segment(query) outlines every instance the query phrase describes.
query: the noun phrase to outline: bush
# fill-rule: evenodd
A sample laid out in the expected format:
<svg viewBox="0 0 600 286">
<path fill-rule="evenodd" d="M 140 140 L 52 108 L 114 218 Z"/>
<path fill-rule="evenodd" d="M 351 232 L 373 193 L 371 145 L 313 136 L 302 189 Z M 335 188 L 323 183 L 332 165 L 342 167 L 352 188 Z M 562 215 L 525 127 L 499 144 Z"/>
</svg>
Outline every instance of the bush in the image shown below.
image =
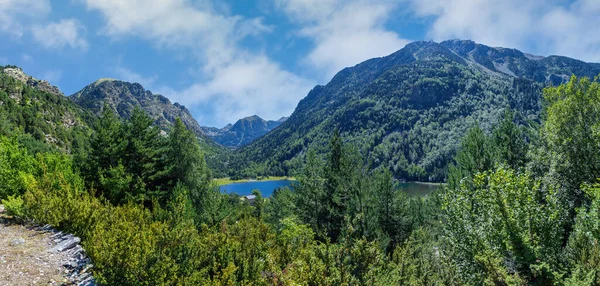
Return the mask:
<svg viewBox="0 0 600 286">
<path fill-rule="evenodd" d="M 24 202 L 21 196 L 10 196 L 5 200 L 1 200 L 2 204 L 4 205 L 6 210 L 9 215 L 15 216 L 21 218 L 25 217 L 24 216 Z"/>
</svg>

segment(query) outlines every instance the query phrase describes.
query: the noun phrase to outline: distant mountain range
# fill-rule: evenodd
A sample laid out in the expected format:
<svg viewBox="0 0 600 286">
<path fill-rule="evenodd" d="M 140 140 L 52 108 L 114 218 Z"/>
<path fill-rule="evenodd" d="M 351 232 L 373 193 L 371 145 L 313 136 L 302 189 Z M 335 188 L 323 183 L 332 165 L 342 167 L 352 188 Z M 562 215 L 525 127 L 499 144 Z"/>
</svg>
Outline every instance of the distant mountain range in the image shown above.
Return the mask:
<svg viewBox="0 0 600 286">
<path fill-rule="evenodd" d="M 206 155 L 207 161 L 217 176 L 293 175 L 302 165 L 307 150 L 314 149 L 319 153 L 326 152 L 332 132 L 336 129 L 340 130 L 345 141 L 349 142 L 365 155 L 366 160 L 373 168 L 381 166 L 391 169 L 396 178 L 409 180 L 442 181 L 462 136 L 468 128 L 478 124 L 488 132 L 507 108 L 516 110 L 519 123 L 538 122 L 541 108 L 541 92 L 545 86 L 565 83 L 571 75 L 593 77 L 600 74 L 600 64 L 584 62 L 561 56 L 535 56 L 513 49 L 486 46 L 472 41 L 452 40 L 439 43 L 428 41 L 415 42 L 388 56 L 368 60 L 355 66 L 343 69 L 327 84 L 314 87 L 299 103 L 291 116 L 275 121 L 267 121 L 257 116 L 246 117 L 222 128 L 201 127 L 184 106 L 171 102 L 165 97 L 146 90 L 140 84 L 111 79 L 100 79 L 67 98 L 58 88 L 45 81 L 33 78 L 14 66 L 0 67 L 0 118 L 5 111 L 14 123 L 36 139 L 67 150 L 79 138 L 91 135 L 91 127 L 106 104 L 123 118 L 128 118 L 135 107 L 145 110 L 162 130 L 168 132 L 175 119 L 179 117 L 199 138 Z"/>
<path fill-rule="evenodd" d="M 218 143 L 224 146 L 235 148 L 245 145 L 264 135 L 277 127 L 287 120 L 287 117 L 283 117 L 276 121 L 272 120 L 267 121 L 256 115 L 251 116 L 240 119 L 234 124 L 229 124 L 222 128 L 208 127 L 202 127 L 202 131 Z"/>
<path fill-rule="evenodd" d="M 307 150 L 312 148 L 321 153 L 327 151 L 328 141 L 334 129 L 339 129 L 346 142 L 352 142 L 364 155 L 372 167 L 384 166 L 392 170 L 396 178 L 408 180 L 442 181 L 462 137 L 467 129 L 477 124 L 489 131 L 506 109 L 510 108 L 518 112 L 517 120 L 521 122 L 538 121 L 541 107 L 541 92 L 544 86 L 565 83 L 571 75 L 593 77 L 600 74 L 600 64 L 588 63 L 561 56 L 545 57 L 530 55 L 514 49 L 488 47 L 471 41 L 453 40 L 441 42 L 420 41 L 409 44 L 402 49 L 386 57 L 375 58 L 342 70 L 325 86 L 316 86 L 300 102 L 290 118 L 279 127 L 248 145 L 239 149 L 235 166 L 230 169 L 244 177 L 250 174 L 292 174 L 297 166 L 301 166 Z"/>
</svg>

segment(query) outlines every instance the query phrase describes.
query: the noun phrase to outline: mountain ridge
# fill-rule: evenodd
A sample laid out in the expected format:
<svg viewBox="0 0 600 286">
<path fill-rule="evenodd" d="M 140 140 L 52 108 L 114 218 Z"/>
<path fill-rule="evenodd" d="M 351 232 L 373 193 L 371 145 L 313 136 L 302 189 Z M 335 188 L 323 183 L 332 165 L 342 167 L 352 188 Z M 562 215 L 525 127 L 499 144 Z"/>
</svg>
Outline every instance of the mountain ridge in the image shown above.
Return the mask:
<svg viewBox="0 0 600 286">
<path fill-rule="evenodd" d="M 79 91 L 69 96 L 70 99 L 83 108 L 92 111 L 97 115 L 101 114 L 105 104 L 123 118 L 129 118 L 134 108 L 139 107 L 155 119 L 155 123 L 163 130 L 168 132 L 170 126 L 174 123 L 176 118 L 180 118 L 185 125 L 200 138 L 206 138 L 206 134 L 202 130 L 200 126 L 186 107 L 176 102 L 172 104 L 169 99 L 159 94 L 154 94 L 138 83 L 132 83 L 115 79 L 102 78 L 88 85 Z"/>
<path fill-rule="evenodd" d="M 283 117 L 277 120 L 265 120 L 257 115 L 254 115 L 245 117 L 238 120 L 233 124 L 228 124 L 222 128 L 210 127 L 202 127 L 203 131 L 210 137 L 218 143 L 224 146 L 232 148 L 237 148 L 248 144 L 274 129 L 287 120 L 287 117 Z"/>
<path fill-rule="evenodd" d="M 462 135 L 470 126 L 480 121 L 487 132 L 506 108 L 516 110 L 519 114 L 518 120 L 522 123 L 539 120 L 541 90 L 546 86 L 565 83 L 572 74 L 591 77 L 600 74 L 600 64 L 584 62 L 560 56 L 537 57 L 529 56 L 515 49 L 489 47 L 469 40 L 451 40 L 438 43 L 431 41 L 416 41 L 387 56 L 367 60 L 354 66 L 342 69 L 325 85 L 317 85 L 299 103 L 289 119 L 278 128 L 238 150 L 237 171 L 231 176 L 276 175 L 292 175 L 296 166 L 301 165 L 307 149 L 316 149 L 320 154 L 326 151 L 329 134 L 338 128 L 346 140 L 354 143 L 364 152 L 375 167 L 383 165 L 391 169 L 397 178 L 409 180 L 442 181 Z"/>
</svg>

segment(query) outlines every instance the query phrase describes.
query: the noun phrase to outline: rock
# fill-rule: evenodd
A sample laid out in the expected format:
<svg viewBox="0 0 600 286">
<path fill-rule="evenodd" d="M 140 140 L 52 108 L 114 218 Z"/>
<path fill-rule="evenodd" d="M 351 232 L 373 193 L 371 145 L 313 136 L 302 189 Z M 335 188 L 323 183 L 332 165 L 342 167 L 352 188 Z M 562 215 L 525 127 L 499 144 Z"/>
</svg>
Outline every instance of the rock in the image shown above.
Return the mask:
<svg viewBox="0 0 600 286">
<path fill-rule="evenodd" d="M 81 239 L 77 237 L 73 237 L 68 239 L 67 239 L 62 242 L 51 249 L 50 248 L 50 252 L 56 253 L 65 251 L 74 247 L 80 243 L 81 241 Z"/>
<path fill-rule="evenodd" d="M 22 238 L 18 238 L 11 240 L 9 243 L 10 246 L 15 246 L 25 243 L 25 240 Z"/>
</svg>

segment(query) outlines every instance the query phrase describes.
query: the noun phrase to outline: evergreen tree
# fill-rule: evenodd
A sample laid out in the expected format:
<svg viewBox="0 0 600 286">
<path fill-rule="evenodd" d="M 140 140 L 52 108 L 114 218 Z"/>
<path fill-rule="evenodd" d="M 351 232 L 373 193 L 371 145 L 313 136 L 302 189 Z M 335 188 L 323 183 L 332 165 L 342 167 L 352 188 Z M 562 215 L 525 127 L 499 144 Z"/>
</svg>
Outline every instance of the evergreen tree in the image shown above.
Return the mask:
<svg viewBox="0 0 600 286">
<path fill-rule="evenodd" d="M 210 172 L 205 161 L 197 139 L 193 133 L 188 130 L 178 117 L 169 135 L 165 163 L 165 170 L 161 175 L 162 188 L 159 188 L 163 191 L 159 197 L 161 201 L 169 198 L 169 194 L 165 192 L 177 184 L 182 184 L 185 188 L 189 190 L 189 195 L 194 207 L 199 214 L 203 211 L 207 204 L 211 204 L 209 198 L 214 197 L 208 193 L 212 191 L 210 187 L 211 177 Z"/>
<path fill-rule="evenodd" d="M 325 180 L 325 192 L 326 214 L 324 217 L 327 236 L 335 243 L 341 233 L 344 224 L 346 212 L 348 208 L 349 195 L 343 184 L 343 142 L 339 130 L 336 128 L 330 142 L 330 150 L 324 172 Z"/>
<path fill-rule="evenodd" d="M 253 216 L 262 221 L 264 200 L 260 191 L 255 189 L 256 190 L 252 190 L 252 195 L 256 196 L 255 197 L 254 202 L 254 207 Z"/>
<path fill-rule="evenodd" d="M 326 211 L 325 206 L 324 180 L 322 177 L 323 167 L 324 167 L 322 162 L 317 156 L 315 151 L 312 149 L 307 152 L 305 165 L 298 179 L 299 183 L 296 186 L 294 190 L 296 194 L 296 205 L 298 209 L 298 216 L 303 222 L 309 224 L 318 235 L 323 235 L 326 230 L 322 228 L 325 221 Z"/>
<path fill-rule="evenodd" d="M 462 140 L 460 148 L 455 157 L 455 165 L 449 167 L 448 182 L 451 188 L 458 187 L 463 179 L 470 179 L 474 174 L 488 170 L 489 170 L 493 167 L 494 161 L 492 142 L 490 140 L 479 126 L 475 126 L 468 131 L 466 135 Z"/>
<path fill-rule="evenodd" d="M 163 151 L 164 142 L 159 129 L 153 125 L 153 119 L 148 116 L 143 110 L 136 108 L 133 112 L 129 121 L 126 125 L 125 137 L 127 138 L 127 144 L 124 151 L 123 162 L 128 172 L 133 176 L 133 180 L 131 188 L 135 197 L 139 200 L 146 201 L 150 200 L 152 196 L 150 193 L 159 187 L 154 180 L 156 174 L 160 172 L 160 162 Z"/>
<path fill-rule="evenodd" d="M 493 131 L 493 140 L 495 151 L 499 161 L 505 163 L 511 168 L 516 170 L 525 165 L 527 152 L 527 143 L 525 142 L 523 132 L 514 122 L 514 113 L 508 109 Z"/>
</svg>

